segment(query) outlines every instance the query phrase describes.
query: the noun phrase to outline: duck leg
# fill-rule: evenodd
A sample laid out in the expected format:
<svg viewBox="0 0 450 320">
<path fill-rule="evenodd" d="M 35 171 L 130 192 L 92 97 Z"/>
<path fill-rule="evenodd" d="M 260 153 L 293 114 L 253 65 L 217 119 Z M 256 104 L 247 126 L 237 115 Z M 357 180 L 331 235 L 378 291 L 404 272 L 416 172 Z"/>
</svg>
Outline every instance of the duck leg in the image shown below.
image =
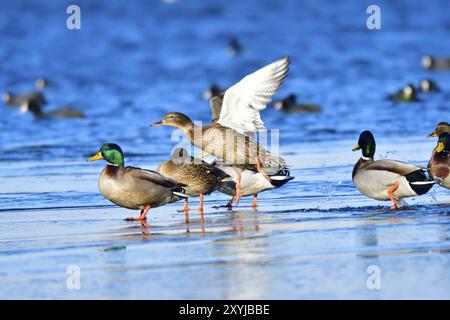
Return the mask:
<svg viewBox="0 0 450 320">
<path fill-rule="evenodd" d="M 233 203 L 235 200 L 236 196 L 232 196 L 231 200 L 224 206 L 230 208 L 231 208 Z"/>
<path fill-rule="evenodd" d="M 391 209 L 397 209 L 398 207 L 399 202 L 400 204 L 400 199 L 394 195 L 394 192 L 398 189 L 399 185 L 399 183 L 398 181 L 394 183 L 387 191 L 388 196 L 390 200 L 394 202 L 394 203 L 391 207 Z"/>
<path fill-rule="evenodd" d="M 236 189 L 236 194 L 235 198 L 236 204 L 239 204 L 239 200 L 240 200 L 242 194 L 241 183 L 241 174 L 240 172 L 237 176 Z"/>
<path fill-rule="evenodd" d="M 198 210 L 199 208 L 200 216 L 200 221 L 203 225 L 204 221 L 203 206 L 203 193 L 200 193 L 200 204 Z"/>
<path fill-rule="evenodd" d="M 254 194 L 252 207 L 253 207 L 254 210 L 258 209 L 257 208 L 257 194 Z"/>
<path fill-rule="evenodd" d="M 144 235 L 149 236 L 151 234 L 149 230 L 150 229 L 150 225 L 145 221 L 147 220 L 140 220 L 142 232 Z"/>
<path fill-rule="evenodd" d="M 261 169 L 261 164 L 259 159 L 257 156 L 256 160 L 256 164 L 257 172 L 261 173 L 265 179 L 266 178 L 270 183 L 270 179 L 266 173 L 262 170 Z"/>
<path fill-rule="evenodd" d="M 185 220 L 186 223 L 189 223 L 189 213 L 188 198 L 185 198 L 184 206 Z"/>
<path fill-rule="evenodd" d="M 141 210 L 140 216 L 138 217 L 130 217 L 125 219 L 125 221 L 142 221 L 147 219 L 146 217 L 151 207 L 149 204 L 145 209 L 146 210 Z"/>
<path fill-rule="evenodd" d="M 197 209 L 202 210 L 203 210 L 203 195 L 201 192 L 199 196 L 200 196 L 200 201 L 199 208 Z"/>
</svg>

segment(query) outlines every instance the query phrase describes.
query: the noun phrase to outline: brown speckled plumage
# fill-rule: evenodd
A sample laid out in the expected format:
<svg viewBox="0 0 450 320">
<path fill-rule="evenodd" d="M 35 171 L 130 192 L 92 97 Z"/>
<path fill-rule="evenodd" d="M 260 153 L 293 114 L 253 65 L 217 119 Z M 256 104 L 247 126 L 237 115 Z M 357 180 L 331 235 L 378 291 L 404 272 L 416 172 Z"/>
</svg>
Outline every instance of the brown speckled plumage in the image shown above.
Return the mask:
<svg viewBox="0 0 450 320">
<path fill-rule="evenodd" d="M 176 127 L 184 132 L 192 144 L 201 149 L 223 160 L 228 164 L 232 164 L 242 169 L 247 168 L 256 170 L 256 160 L 259 159 L 262 168 L 268 175 L 273 174 L 286 167 L 285 159 L 273 155 L 250 137 L 230 128 L 225 127 L 218 123 L 214 123 L 201 127 L 195 125 L 190 118 L 183 114 L 177 112 L 173 112 L 165 115 L 164 119 L 159 124 Z"/>
<path fill-rule="evenodd" d="M 202 135 L 196 133 L 197 128 L 189 132 L 189 138 L 194 145 L 219 158 L 225 160 L 226 163 L 237 165 L 246 168 L 256 170 L 256 159 L 260 159 L 261 166 L 267 174 L 273 174 L 286 166 L 285 160 L 280 157 L 274 156 L 250 137 L 240 133 L 230 128 L 225 127 L 217 123 L 213 123 L 201 128 Z"/>
<path fill-rule="evenodd" d="M 199 159 L 196 159 L 187 155 L 187 151 L 183 149 L 175 149 L 172 156 L 172 159 L 160 164 L 157 169 L 157 172 L 178 182 L 184 185 L 185 193 L 189 196 L 198 196 L 201 194 L 208 194 L 216 190 L 221 180 L 229 176 L 214 166 Z"/>
</svg>

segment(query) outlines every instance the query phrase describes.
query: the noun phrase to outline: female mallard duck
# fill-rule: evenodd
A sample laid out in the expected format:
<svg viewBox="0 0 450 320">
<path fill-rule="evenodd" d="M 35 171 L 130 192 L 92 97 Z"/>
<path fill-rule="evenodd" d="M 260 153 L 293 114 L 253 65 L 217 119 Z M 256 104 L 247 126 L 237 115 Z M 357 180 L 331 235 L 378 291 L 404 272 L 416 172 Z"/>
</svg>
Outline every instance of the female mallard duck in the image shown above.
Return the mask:
<svg viewBox="0 0 450 320">
<path fill-rule="evenodd" d="M 202 127 L 196 126 L 189 117 L 181 113 L 173 112 L 166 114 L 162 120 L 152 124 L 152 126 L 171 126 L 182 130 L 186 135 L 192 144 L 224 161 L 228 164 L 232 164 L 237 173 L 236 190 L 236 197 L 238 202 L 242 193 L 241 188 L 241 171 L 250 168 L 261 173 L 269 180 L 269 175 L 275 174 L 286 167 L 285 160 L 272 154 L 261 146 L 257 142 L 245 134 L 249 132 L 264 131 L 265 127 L 260 117 L 259 111 L 265 108 L 284 81 L 288 71 L 289 59 L 286 57 L 264 67 L 245 77 L 239 82 L 225 91 L 219 118 L 217 121 Z"/>
<path fill-rule="evenodd" d="M 295 177 L 290 175 L 289 169 L 285 168 L 272 175 L 268 176 L 268 180 L 262 173 L 249 169 L 245 169 L 241 175 L 241 185 L 242 197 L 253 196 L 253 208 L 257 209 L 257 199 L 258 193 L 268 190 L 280 187 Z M 228 174 L 231 178 L 229 182 L 225 181 L 219 185 L 217 190 L 232 197 L 230 201 L 227 203 L 226 207 L 231 207 L 236 198 L 236 191 L 235 187 L 237 182 L 237 176 L 236 172 L 239 171 L 232 165 L 227 164 L 223 161 L 217 160 L 212 164 Z M 212 115 L 212 123 L 216 122 L 219 120 L 225 92 L 223 92 L 218 95 L 211 98 L 210 101 L 210 107 Z"/>
<path fill-rule="evenodd" d="M 428 138 L 434 137 L 438 137 L 443 133 L 450 133 L 450 124 L 447 122 L 440 122 L 438 124 L 433 132 L 427 135 Z"/>
<path fill-rule="evenodd" d="M 446 132 L 439 134 L 439 139 L 436 147 L 433 151 L 432 156 L 428 164 L 428 172 L 433 179 L 439 184 L 443 186 L 448 189 L 450 189 L 450 134 Z"/>
<path fill-rule="evenodd" d="M 394 202 L 392 209 L 397 208 L 401 198 L 414 196 L 424 194 L 430 190 L 435 182 L 427 178 L 424 169 L 398 161 L 390 160 L 380 160 L 374 161 L 375 147 L 375 139 L 370 131 L 365 131 L 360 134 L 358 143 L 351 151 L 362 149 L 362 156 L 354 166 L 352 176 L 353 181 L 357 189 L 363 194 L 369 197 L 379 200 L 390 200 Z"/>
<path fill-rule="evenodd" d="M 67 107 L 61 108 L 46 112 L 42 111 L 42 109 L 40 105 L 28 101 L 24 102 L 20 109 L 23 114 L 28 112 L 32 113 L 34 117 L 40 119 L 44 118 L 49 119 L 66 119 L 85 118 L 84 114 L 78 110 L 72 107 Z"/>
<path fill-rule="evenodd" d="M 107 143 L 102 146 L 97 154 L 87 160 L 92 161 L 103 159 L 108 161 L 99 178 L 99 190 L 104 197 L 117 205 L 130 209 L 141 210 L 140 216 L 128 218 L 125 220 L 146 220 L 147 214 L 151 207 L 158 207 L 179 200 L 184 197 L 182 187 L 179 183 L 156 172 L 134 167 L 125 167 L 123 153 L 121 149 L 117 144 Z"/>
<path fill-rule="evenodd" d="M 172 159 L 162 163 L 157 167 L 157 172 L 178 182 L 184 185 L 185 194 L 190 197 L 200 197 L 200 201 L 199 210 L 203 210 L 203 196 L 209 194 L 217 189 L 222 180 L 229 177 L 226 173 L 212 165 L 194 157 L 190 157 L 186 149 L 180 148 L 176 148 L 172 154 Z M 185 204 L 184 208 L 186 213 L 186 217 L 188 220 L 188 198 L 185 198 Z"/>
<path fill-rule="evenodd" d="M 389 97 L 392 100 L 398 102 L 415 102 L 419 101 L 418 97 L 417 96 L 417 91 L 416 89 L 412 84 L 408 84 L 400 90 L 399 90 L 393 95 Z"/>
<path fill-rule="evenodd" d="M 280 110 L 286 113 L 312 113 L 319 112 L 321 111 L 321 107 L 319 105 L 310 103 L 303 103 L 301 104 L 297 103 L 296 96 L 295 94 L 290 94 L 288 97 L 282 100 L 278 101 L 274 103 L 273 108 L 276 110 Z"/>
</svg>

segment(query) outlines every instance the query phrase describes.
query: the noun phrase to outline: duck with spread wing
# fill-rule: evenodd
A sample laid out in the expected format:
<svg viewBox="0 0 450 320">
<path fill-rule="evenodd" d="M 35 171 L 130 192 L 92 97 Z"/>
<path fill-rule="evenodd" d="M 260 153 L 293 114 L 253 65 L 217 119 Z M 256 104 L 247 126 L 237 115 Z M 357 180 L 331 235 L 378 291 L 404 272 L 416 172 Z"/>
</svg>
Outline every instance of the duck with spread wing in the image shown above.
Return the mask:
<svg viewBox="0 0 450 320">
<path fill-rule="evenodd" d="M 241 176 L 243 171 L 252 170 L 261 174 L 266 180 L 270 181 L 270 176 L 287 169 L 286 163 L 284 159 L 271 153 L 255 141 L 248 133 L 261 131 L 266 129 L 260 115 L 260 111 L 264 109 L 283 83 L 287 75 L 290 61 L 287 56 L 274 62 L 248 75 L 217 97 L 213 97 L 211 101 L 213 112 L 221 104 L 220 112 L 218 118 L 212 123 L 205 126 L 197 126 L 187 115 L 177 112 L 171 112 L 166 114 L 161 121 L 155 122 L 150 126 L 171 126 L 183 131 L 192 144 L 209 154 L 223 160 L 225 164 L 232 166 L 236 174 L 236 203 L 243 194 Z"/>
</svg>

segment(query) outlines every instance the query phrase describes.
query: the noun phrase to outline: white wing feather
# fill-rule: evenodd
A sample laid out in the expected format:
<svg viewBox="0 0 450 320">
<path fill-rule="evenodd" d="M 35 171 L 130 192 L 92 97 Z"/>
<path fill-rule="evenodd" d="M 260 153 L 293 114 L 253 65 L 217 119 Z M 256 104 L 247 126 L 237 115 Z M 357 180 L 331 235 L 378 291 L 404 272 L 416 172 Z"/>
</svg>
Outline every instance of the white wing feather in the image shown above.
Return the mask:
<svg viewBox="0 0 450 320">
<path fill-rule="evenodd" d="M 242 80 L 226 90 L 218 123 L 242 133 L 264 130 L 265 126 L 260 117 L 260 111 L 266 108 L 267 105 L 272 99 L 283 83 L 287 75 L 289 68 L 288 68 L 290 61 L 288 57 L 284 57 L 246 76 Z"/>
</svg>

